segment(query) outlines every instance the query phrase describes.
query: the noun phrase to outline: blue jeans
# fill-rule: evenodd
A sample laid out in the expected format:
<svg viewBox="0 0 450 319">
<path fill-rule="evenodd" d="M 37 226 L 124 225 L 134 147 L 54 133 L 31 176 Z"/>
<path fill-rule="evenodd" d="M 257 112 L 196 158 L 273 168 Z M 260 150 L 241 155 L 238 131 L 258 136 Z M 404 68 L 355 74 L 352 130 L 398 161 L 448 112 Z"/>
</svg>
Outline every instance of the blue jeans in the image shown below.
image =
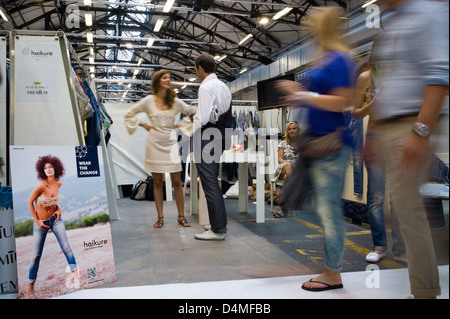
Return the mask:
<svg viewBox="0 0 450 319">
<path fill-rule="evenodd" d="M 387 248 L 387 240 L 384 215 L 385 187 L 385 174 L 383 168 L 380 166 L 367 166 L 368 184 L 368 202 L 369 222 L 374 246 L 374 250 L 385 251 Z M 398 221 L 391 206 L 391 227 L 393 244 L 392 249 L 395 256 L 401 256 L 407 253 L 400 231 Z"/>
<path fill-rule="evenodd" d="M 33 232 L 32 255 L 31 264 L 29 272 L 29 283 L 32 283 L 36 281 L 37 275 L 47 233 L 51 229 L 55 235 L 63 253 L 65 254 L 66 258 L 72 272 L 78 269 L 75 258 L 68 241 L 63 220 L 56 221 L 56 215 L 54 215 L 48 219 L 43 223 L 50 227 L 47 229 L 41 229 L 35 222 L 34 225 Z"/>
<path fill-rule="evenodd" d="M 341 197 L 343 190 L 347 165 L 351 151 L 350 147 L 344 145 L 339 154 L 320 159 L 316 159 L 311 162 L 311 181 L 315 198 L 316 210 L 321 220 L 324 231 L 324 243 L 325 267 L 330 270 L 337 272 L 341 271 L 344 257 L 345 242 L 346 224 L 344 218 L 344 214 L 341 203 Z"/>
<path fill-rule="evenodd" d="M 374 246 L 374 250 L 385 251 L 387 248 L 387 243 L 384 216 L 385 187 L 385 181 L 384 170 L 379 166 L 367 166 L 368 188 L 368 204 L 369 222 Z"/>
</svg>

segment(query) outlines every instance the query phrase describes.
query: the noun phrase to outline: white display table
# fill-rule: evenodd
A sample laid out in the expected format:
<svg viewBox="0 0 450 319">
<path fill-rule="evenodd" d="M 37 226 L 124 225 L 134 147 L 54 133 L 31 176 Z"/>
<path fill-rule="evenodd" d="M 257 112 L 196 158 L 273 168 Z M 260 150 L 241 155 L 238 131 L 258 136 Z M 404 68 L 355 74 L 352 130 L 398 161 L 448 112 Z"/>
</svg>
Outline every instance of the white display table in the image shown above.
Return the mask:
<svg viewBox="0 0 450 319">
<path fill-rule="evenodd" d="M 238 153 L 226 150 L 222 155 L 220 159 L 222 163 L 238 163 L 239 189 L 239 201 L 238 206 L 239 212 L 248 212 L 248 163 L 256 163 L 256 196 L 257 200 L 256 205 L 256 223 L 263 223 L 265 220 L 264 191 L 264 174 L 265 170 L 264 163 L 264 153 L 260 152 L 248 152 Z M 197 174 L 197 168 L 195 163 L 190 163 L 190 178 L 191 210 L 191 214 L 195 214 L 199 213 L 202 218 L 200 219 L 204 219 L 204 213 L 207 217 L 207 210 L 206 205 L 200 205 L 200 211 L 199 208 L 199 200 Z M 204 196 L 202 193 L 200 197 Z"/>
</svg>

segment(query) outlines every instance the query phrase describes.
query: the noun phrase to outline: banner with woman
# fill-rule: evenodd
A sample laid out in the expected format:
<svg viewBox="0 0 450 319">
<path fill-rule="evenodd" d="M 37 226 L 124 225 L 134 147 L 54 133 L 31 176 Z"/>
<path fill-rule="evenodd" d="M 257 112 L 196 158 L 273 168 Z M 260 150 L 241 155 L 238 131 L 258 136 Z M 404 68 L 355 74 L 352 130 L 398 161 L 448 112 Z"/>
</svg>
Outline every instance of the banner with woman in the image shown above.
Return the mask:
<svg viewBox="0 0 450 319">
<path fill-rule="evenodd" d="M 94 146 L 16 146 L 10 146 L 11 168 L 18 276 L 19 298 L 48 298 L 115 281 L 115 270 L 104 169 L 101 148 Z"/>
</svg>

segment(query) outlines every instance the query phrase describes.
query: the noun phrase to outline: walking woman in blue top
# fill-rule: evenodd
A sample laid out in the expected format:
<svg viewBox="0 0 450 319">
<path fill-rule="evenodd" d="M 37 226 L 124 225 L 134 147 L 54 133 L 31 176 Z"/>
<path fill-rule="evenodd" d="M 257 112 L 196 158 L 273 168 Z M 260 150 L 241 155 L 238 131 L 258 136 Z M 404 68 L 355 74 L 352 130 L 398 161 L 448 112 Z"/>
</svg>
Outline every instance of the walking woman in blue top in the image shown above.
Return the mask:
<svg viewBox="0 0 450 319">
<path fill-rule="evenodd" d="M 334 132 L 339 129 L 345 127 L 344 110 L 351 105 L 354 83 L 353 68 L 354 60 L 349 48 L 342 42 L 341 21 L 342 12 L 338 7 L 316 8 L 308 18 L 307 26 L 313 33 L 320 56 L 315 63 L 309 74 L 309 82 L 306 89 L 293 81 L 281 81 L 276 85 L 279 90 L 289 95 L 286 99 L 290 105 L 308 108 L 308 129 L 310 134 L 314 136 L 321 136 Z M 311 160 L 309 168 L 312 186 L 314 193 L 317 212 L 323 225 L 324 239 L 325 268 L 323 273 L 307 282 L 303 283 L 302 288 L 311 291 L 320 291 L 339 288 L 343 287 L 340 273 L 343 265 L 345 234 L 345 226 L 344 215 L 341 206 L 341 197 L 344 185 L 346 166 L 351 150 L 352 141 L 350 133 L 344 130 L 342 134 L 344 144 L 338 154 L 326 157 Z"/>
</svg>

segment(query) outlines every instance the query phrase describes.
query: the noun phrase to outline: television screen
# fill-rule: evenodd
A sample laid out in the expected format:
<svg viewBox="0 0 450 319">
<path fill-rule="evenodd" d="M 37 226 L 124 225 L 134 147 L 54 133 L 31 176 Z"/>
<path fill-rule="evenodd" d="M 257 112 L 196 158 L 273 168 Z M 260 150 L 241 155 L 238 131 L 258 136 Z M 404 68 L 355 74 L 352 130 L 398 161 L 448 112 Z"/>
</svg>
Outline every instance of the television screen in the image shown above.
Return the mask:
<svg viewBox="0 0 450 319">
<path fill-rule="evenodd" d="M 259 111 L 266 110 L 285 106 L 281 102 L 282 94 L 276 90 L 274 86 L 276 81 L 281 80 L 289 80 L 294 81 L 294 74 L 289 74 L 283 76 L 272 78 L 267 80 L 259 81 L 257 83 L 258 108 Z"/>
</svg>

